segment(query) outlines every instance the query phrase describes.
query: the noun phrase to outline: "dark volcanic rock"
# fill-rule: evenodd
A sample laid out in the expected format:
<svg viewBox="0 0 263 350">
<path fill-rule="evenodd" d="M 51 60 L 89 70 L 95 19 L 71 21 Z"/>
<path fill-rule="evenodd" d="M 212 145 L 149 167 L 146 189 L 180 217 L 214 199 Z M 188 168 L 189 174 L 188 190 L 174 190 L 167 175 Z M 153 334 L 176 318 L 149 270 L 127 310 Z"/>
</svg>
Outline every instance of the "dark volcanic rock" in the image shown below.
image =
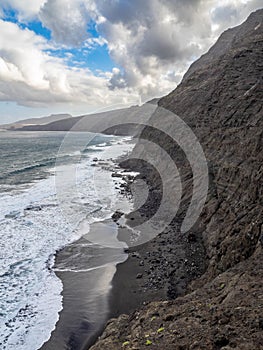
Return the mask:
<svg viewBox="0 0 263 350">
<path fill-rule="evenodd" d="M 115 212 L 112 216 L 113 221 L 116 222 L 124 215 L 124 213 L 119 211 L 115 211 Z"/>
<path fill-rule="evenodd" d="M 254 256 L 222 274 L 202 287 L 184 297 L 180 297 L 173 301 L 154 302 L 143 307 L 129 316 L 124 315 L 110 321 L 103 336 L 92 349 L 104 350 L 114 350 L 123 349 L 122 344 L 128 340 L 127 349 L 147 349 L 146 340 L 151 340 L 153 349 L 167 349 L 171 350 L 192 349 L 200 349 L 211 350 L 222 349 L 226 350 L 235 349 L 242 350 L 263 349 L 263 338 L 261 321 L 262 305 L 262 288 L 261 283 L 263 276 L 262 269 L 258 262 L 262 259 L 262 252 L 258 249 Z"/>
<path fill-rule="evenodd" d="M 245 23 L 224 33 L 212 49 L 192 65 L 178 88 L 159 101 L 159 106 L 173 112 L 179 116 L 192 128 L 203 148 L 209 166 L 209 192 L 203 212 L 194 228 L 182 239 L 183 251 L 190 253 L 180 261 L 186 280 L 179 281 L 178 261 L 169 255 L 169 249 L 178 244 L 178 239 L 168 242 L 172 235 L 165 232 L 140 250 L 140 261 L 143 256 L 144 266 L 137 266 L 147 272 L 136 283 L 143 282 L 151 289 L 151 282 L 159 290 L 165 290 L 166 297 L 175 300 L 154 302 L 133 313 L 129 316 L 122 316 L 115 320 L 110 321 L 103 336 L 91 349 L 110 350 L 122 349 L 125 345 L 125 349 L 226 349 L 237 349 L 242 350 L 263 349 L 262 315 L 263 305 L 262 279 L 263 275 L 262 231 L 263 225 L 263 84 L 262 74 L 263 62 L 263 9 L 251 14 Z M 161 108 L 154 113 L 151 119 L 152 128 L 145 128 L 141 137 L 163 146 L 180 169 L 183 188 L 182 204 L 176 219 L 176 224 L 181 223 L 192 195 L 192 176 L 188 161 L 176 145 L 157 131 L 163 123 L 172 132 L 176 127 L 172 119 L 164 116 Z M 202 239 L 206 250 L 207 262 L 206 271 L 197 279 L 202 263 L 190 257 L 194 250 L 187 250 L 186 246 L 195 244 Z M 155 185 L 156 191 L 161 188 L 160 178 L 152 171 L 146 171 L 147 180 Z M 135 147 L 142 153 L 153 153 L 151 148 L 142 141 Z M 165 259 L 170 267 L 174 263 L 176 268 L 159 269 L 165 266 Z M 171 225 L 167 231 L 176 234 L 176 226 Z M 155 246 L 155 254 L 148 246 Z M 195 266 L 199 267 L 189 278 Z M 147 340 L 151 341 L 151 346 L 146 345 Z M 146 207 L 146 214 L 152 208 Z"/>
</svg>

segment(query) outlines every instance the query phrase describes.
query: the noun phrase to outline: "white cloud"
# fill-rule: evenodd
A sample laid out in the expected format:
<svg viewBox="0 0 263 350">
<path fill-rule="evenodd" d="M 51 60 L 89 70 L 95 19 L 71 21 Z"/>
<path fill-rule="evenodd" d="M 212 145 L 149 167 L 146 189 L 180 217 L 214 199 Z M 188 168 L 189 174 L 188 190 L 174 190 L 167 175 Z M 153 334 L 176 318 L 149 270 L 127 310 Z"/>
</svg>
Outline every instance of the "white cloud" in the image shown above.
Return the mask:
<svg viewBox="0 0 263 350">
<path fill-rule="evenodd" d="M 48 0 L 40 10 L 39 17 L 43 24 L 52 31 L 53 39 L 58 43 L 64 44 L 70 46 L 80 46 L 88 37 L 87 29 L 87 25 L 90 19 L 90 15 L 88 10 L 84 1 L 76 0 L 75 1 L 69 0 Z"/>
<path fill-rule="evenodd" d="M 211 11 L 211 20 L 215 28 L 214 35 L 217 36 L 221 34 L 222 32 L 230 27 L 236 26 L 242 23 L 247 18 L 249 14 L 257 9 L 263 8 L 262 1 L 260 0 L 222 0 L 219 5 L 215 6 Z"/>
<path fill-rule="evenodd" d="M 15 101 L 24 105 L 45 105 L 58 103 L 98 105 L 127 101 L 139 95 L 145 100 L 166 94 L 174 88 L 191 62 L 197 58 L 208 49 L 223 30 L 240 23 L 255 9 L 262 7 L 261 0 L 183 0 L 51 0 L 2 0 L 0 7 L 0 15 L 2 7 L 11 6 L 18 10 L 19 16 L 25 20 L 37 16 L 52 33 L 53 45 L 60 47 L 81 47 L 92 48 L 97 45 L 108 45 L 109 53 L 113 60 L 122 69 L 116 68 L 111 72 L 102 73 L 98 76 L 86 69 L 68 67 L 66 61 L 55 57 L 47 51 L 51 43 L 29 31 L 20 29 L 17 25 L 0 21 L 0 101 Z M 90 20 L 96 23 L 101 38 L 93 38 L 88 34 L 87 29 Z"/>
<path fill-rule="evenodd" d="M 24 1 L 18 0 L 1 0 L 1 2 L 0 7 L 3 8 L 8 9 L 12 8 L 18 11 L 20 20 L 22 20 L 32 18 L 37 16 L 41 8 L 45 3 L 45 2 L 49 0 L 28 0 Z"/>
<path fill-rule="evenodd" d="M 178 2 L 178 6 L 172 6 L 174 2 L 166 1 L 151 0 L 142 2 L 140 1 L 126 2 L 125 5 L 121 2 L 113 1 L 98 1 L 98 8 L 102 16 L 103 14 L 105 20 L 99 25 L 99 29 L 107 40 L 111 56 L 124 69 L 123 73 L 115 74 L 111 82 L 110 88 L 119 88 L 127 86 L 137 90 L 141 94 L 143 99 L 146 99 L 164 94 L 175 87 L 175 82 L 167 79 L 167 73 L 171 71 L 177 71 L 173 76 L 180 74 L 193 59 L 201 54 L 204 49 L 212 40 L 211 36 L 212 32 L 209 17 L 199 9 L 201 15 L 192 14 L 192 21 L 190 20 L 188 11 L 190 4 L 186 5 Z M 184 12 L 188 14 L 185 18 L 180 15 Z M 180 4 L 180 11 L 176 11 L 179 7 Z"/>
<path fill-rule="evenodd" d="M 22 105 L 33 106 L 40 106 L 59 103 L 84 103 L 96 106 L 119 102 L 129 98 L 129 93 L 125 91 L 119 96 L 109 90 L 107 84 L 112 75 L 98 77 L 93 75 L 88 69 L 69 68 L 62 59 L 56 58 L 51 56 L 44 51 L 49 48 L 48 43 L 41 37 L 28 30 L 23 30 L 15 24 L 0 20 L 0 30 L 1 34 L 0 43 L 0 101 L 15 101 Z"/>
<path fill-rule="evenodd" d="M 110 53 L 114 60 L 125 70 L 121 73 L 115 73 L 110 83 L 111 89 L 118 88 L 130 87 L 138 91 L 144 99 L 165 94 L 175 87 L 175 83 L 183 74 L 188 66 L 214 43 L 218 35 L 230 26 L 234 26 L 245 20 L 250 12 L 263 6 L 258 0 L 245 1 L 235 0 L 223 0 L 219 2 L 215 0 L 147 0 L 143 1 L 137 0 L 123 2 L 114 0 L 96 0 L 98 13 L 105 19 L 99 25 L 99 29 L 108 42 Z"/>
<path fill-rule="evenodd" d="M 84 47 L 86 47 L 90 49 L 92 49 L 96 47 L 97 46 L 103 46 L 108 44 L 107 40 L 104 38 L 100 36 L 101 37 L 89 38 L 83 43 Z"/>
</svg>

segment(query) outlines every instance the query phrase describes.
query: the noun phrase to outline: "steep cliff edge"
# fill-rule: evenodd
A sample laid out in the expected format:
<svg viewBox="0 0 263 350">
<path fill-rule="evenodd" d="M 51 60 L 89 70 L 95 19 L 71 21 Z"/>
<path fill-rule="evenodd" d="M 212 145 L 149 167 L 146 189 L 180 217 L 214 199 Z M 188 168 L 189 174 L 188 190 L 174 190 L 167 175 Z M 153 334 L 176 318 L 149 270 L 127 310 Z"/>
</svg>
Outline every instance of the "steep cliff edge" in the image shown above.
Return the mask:
<svg viewBox="0 0 263 350">
<path fill-rule="evenodd" d="M 155 112 L 151 119 L 151 124 L 155 129 L 145 128 L 141 137 L 162 146 L 179 166 L 183 182 L 183 202 L 186 206 L 192 196 L 192 174 L 187 160 L 169 138 L 165 138 L 158 131 L 164 123 L 172 133 L 176 125 L 162 113 L 162 108 L 172 111 L 185 121 L 194 132 L 203 148 L 208 163 L 209 173 L 209 191 L 204 209 L 191 234 L 202 237 L 207 257 L 207 268 L 203 275 L 189 284 L 185 295 L 173 300 L 149 303 L 129 316 L 124 315 L 115 320 L 110 321 L 104 333 L 92 349 L 180 349 L 263 349 L 263 293 L 262 289 L 263 265 L 263 113 L 262 105 L 263 92 L 263 9 L 251 14 L 245 23 L 223 34 L 213 48 L 190 67 L 181 84 L 170 94 L 159 101 L 160 110 Z M 157 189 L 161 188 L 160 178 L 154 173 L 146 173 Z M 137 146 L 141 153 L 151 152 L 151 148 L 142 141 Z M 178 213 L 178 220 L 185 214 L 184 204 Z"/>
<path fill-rule="evenodd" d="M 203 235 L 209 259 L 209 267 L 207 273 L 211 278 L 250 256 L 254 252 L 260 236 L 263 219 L 262 204 L 263 184 L 262 180 L 263 170 L 262 164 L 263 156 L 263 110 L 262 106 L 263 88 L 263 9 L 252 14 L 244 24 L 230 31 L 233 37 L 228 37 L 227 50 L 220 50 L 225 34 L 220 37 L 218 42 L 210 52 L 193 65 L 178 88 L 159 102 L 161 106 L 177 114 L 191 127 L 202 146 L 209 164 L 210 176 L 210 190 L 205 209 L 202 214 L 201 220 L 205 227 Z M 158 119 L 154 125 L 158 127 Z M 206 63 L 201 64 L 204 58 Z"/>
</svg>

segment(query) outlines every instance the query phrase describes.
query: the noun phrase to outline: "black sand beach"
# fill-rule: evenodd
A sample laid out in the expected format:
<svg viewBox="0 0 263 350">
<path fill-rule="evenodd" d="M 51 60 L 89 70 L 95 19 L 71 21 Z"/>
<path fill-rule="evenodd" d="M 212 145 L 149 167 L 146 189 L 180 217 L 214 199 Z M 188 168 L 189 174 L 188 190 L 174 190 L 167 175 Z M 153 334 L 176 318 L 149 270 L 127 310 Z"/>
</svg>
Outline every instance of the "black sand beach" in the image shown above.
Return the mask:
<svg viewBox="0 0 263 350">
<path fill-rule="evenodd" d="M 111 280 L 116 270 L 116 263 L 126 260 L 127 256 L 124 252 L 122 248 L 109 248 L 91 244 L 84 236 L 81 239 L 67 246 L 57 253 L 55 265 L 55 273 L 61 280 L 63 284 L 63 309 L 60 313 L 60 317 L 55 329 L 52 334 L 50 340 L 40 348 L 44 350 L 63 349 L 82 349 L 86 348 L 105 324 L 109 310 L 108 301 Z M 108 220 L 103 223 L 96 223 L 90 226 L 90 233 L 99 234 L 102 229 L 109 235 L 113 234 L 117 226 L 112 220 Z"/>
<path fill-rule="evenodd" d="M 131 200 L 131 194 L 129 190 L 129 184 L 132 180 L 133 176 L 117 165 L 117 160 L 115 166 L 110 165 L 106 162 L 102 163 L 96 160 L 93 165 L 102 166 L 112 172 L 112 176 L 114 180 L 119 197 L 122 212 L 119 215 L 113 214 L 111 218 L 91 224 L 87 233 L 78 240 L 58 251 L 55 260 L 55 265 L 53 269 L 63 284 L 63 308 L 59 315 L 59 319 L 52 333 L 50 338 L 41 348 L 41 350 L 65 349 L 80 350 L 89 348 L 95 341 L 104 328 L 111 312 L 109 301 L 109 297 L 112 283 L 112 279 L 116 271 L 116 265 L 125 261 L 128 257 L 124 243 L 117 240 L 118 231 L 120 226 L 122 227 L 122 232 L 129 232 L 129 226 L 125 226 L 124 212 L 132 205 L 128 204 Z M 84 234 L 86 229 L 85 223 L 82 229 Z"/>
<path fill-rule="evenodd" d="M 184 294 L 189 283 L 202 275 L 206 268 L 206 256 L 201 235 L 183 234 L 179 231 L 180 224 L 174 221 L 167 227 L 165 231 L 150 241 L 141 245 L 124 250 L 128 253 L 128 259 L 118 265 L 112 280 L 112 288 L 109 295 L 109 311 L 107 315 L 107 319 L 115 318 L 123 314 L 127 314 L 132 315 L 135 310 L 150 302 L 172 299 Z M 134 229 L 153 212 L 157 209 L 158 203 L 153 196 L 149 196 L 147 203 L 147 207 L 142 207 L 136 211 L 126 215 L 127 223 Z M 122 228 L 119 228 L 118 237 L 120 240 L 123 235 Z M 126 192 L 130 192 L 131 181 L 125 188 Z M 144 178 L 143 174 L 139 174 L 137 178 Z"/>
<path fill-rule="evenodd" d="M 62 281 L 63 285 L 63 309 L 60 313 L 59 321 L 49 340 L 42 346 L 41 350 L 65 349 L 78 350 L 87 349 L 94 343 L 105 327 L 108 320 L 124 313 L 131 313 L 142 305 L 155 300 L 173 299 L 185 292 L 186 285 L 193 279 L 201 275 L 205 268 L 205 254 L 201 237 L 190 237 L 180 234 L 179 225 L 174 222 L 161 234 L 152 240 L 142 245 L 124 249 L 124 244 L 119 242 L 120 248 L 110 248 L 116 246 L 116 237 L 121 240 L 131 236 L 132 230 L 148 217 L 149 213 L 148 206 L 154 211 L 159 202 L 150 196 L 147 202 L 147 208 L 143 207 L 138 210 L 126 215 L 121 211 L 114 213 L 111 219 L 92 224 L 87 235 L 56 253 L 55 272 Z M 132 176 L 128 176 L 120 172 L 121 176 L 125 181 L 118 190 L 121 196 L 131 197 L 131 185 L 134 180 Z M 99 236 L 101 243 L 108 242 L 108 248 L 92 244 Z M 113 176 L 120 176 L 115 171 Z M 143 178 L 142 174 L 136 178 Z"/>
</svg>

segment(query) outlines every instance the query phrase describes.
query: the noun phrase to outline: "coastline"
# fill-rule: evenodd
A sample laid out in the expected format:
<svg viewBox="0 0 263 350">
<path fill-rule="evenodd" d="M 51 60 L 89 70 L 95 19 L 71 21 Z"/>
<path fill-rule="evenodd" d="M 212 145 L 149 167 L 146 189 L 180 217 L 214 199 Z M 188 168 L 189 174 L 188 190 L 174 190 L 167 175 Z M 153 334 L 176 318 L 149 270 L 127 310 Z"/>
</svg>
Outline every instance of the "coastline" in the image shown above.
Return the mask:
<svg viewBox="0 0 263 350">
<path fill-rule="evenodd" d="M 63 307 L 59 314 L 59 318 L 57 323 L 48 340 L 41 346 L 40 350 L 48 350 L 56 348 L 63 349 L 85 349 L 93 344 L 105 327 L 110 311 L 108 302 L 112 279 L 116 271 L 117 264 L 125 261 L 128 257 L 124 243 L 117 240 L 119 225 L 123 226 L 123 217 L 121 224 L 114 218 L 115 212 L 121 209 L 123 215 L 132 209 L 131 195 L 128 189 L 130 183 L 133 177 L 132 173 L 118 166 L 119 160 L 126 156 L 125 152 L 120 158 L 106 160 L 94 158 L 93 167 L 100 167 L 109 173 L 115 185 L 115 191 L 117 194 L 116 210 L 112 212 L 112 216 L 91 223 L 88 230 L 84 221 L 82 230 L 83 234 L 80 238 L 56 252 L 54 259 L 55 263 L 52 269 L 61 281 L 63 285 L 62 295 L 63 299 Z M 125 143 L 132 143 L 125 139 Z M 129 229 L 128 225 L 125 229 Z"/>
<path fill-rule="evenodd" d="M 90 349 L 99 338 L 110 320 L 124 314 L 131 314 L 144 305 L 154 301 L 173 300 L 179 296 L 184 295 L 190 282 L 202 275 L 206 268 L 206 257 L 201 235 L 187 236 L 181 234 L 178 223 L 172 222 L 165 231 L 150 241 L 135 247 L 114 249 L 105 247 L 102 249 L 93 245 L 86 245 L 88 239 L 100 233 L 106 236 L 112 234 L 121 240 L 121 236 L 124 230 L 135 227 L 146 217 L 151 215 L 147 208 L 143 207 L 135 212 L 130 211 L 125 213 L 121 208 L 113 213 L 112 217 L 92 224 L 88 233 L 76 241 L 57 252 L 54 271 L 63 283 L 63 306 L 57 325 L 50 338 L 41 348 L 41 350 L 50 350 L 62 343 L 67 344 L 69 349 Z M 131 197 L 131 185 L 134 180 L 144 178 L 143 171 L 135 177 L 131 176 L 132 170 L 122 166 L 124 156 L 113 160 L 118 167 L 110 170 L 112 178 L 124 181 L 115 188 L 121 197 Z M 88 319 L 84 305 L 91 303 L 94 308 L 94 302 L 97 298 L 98 286 L 102 275 L 105 284 L 100 298 L 95 307 L 98 318 Z M 77 257 L 76 265 L 89 266 L 88 270 L 78 271 L 67 271 L 67 263 L 72 264 L 72 257 Z M 152 211 L 156 211 L 157 202 L 153 197 L 148 202 Z M 122 227 L 124 215 L 128 226 Z M 86 288 L 92 284 L 92 289 Z M 95 261 L 91 261 L 91 256 Z"/>
<path fill-rule="evenodd" d="M 205 272 L 189 284 L 187 292 L 178 290 L 177 274 L 171 275 L 175 293 L 163 301 L 152 301 L 132 313 L 110 320 L 103 334 L 91 350 L 148 349 L 184 350 L 205 349 L 241 349 L 245 350 L 263 349 L 263 302 L 262 285 L 263 271 L 262 266 L 263 248 L 262 219 L 263 215 L 262 196 L 262 108 L 262 91 L 258 77 L 262 71 L 262 67 L 257 63 L 262 61 L 262 21 L 263 9 L 251 14 L 246 21 L 237 27 L 229 29 L 221 35 L 215 45 L 195 62 L 191 66 L 176 89 L 158 101 L 158 105 L 180 117 L 191 128 L 201 145 L 207 160 L 209 179 L 209 187 L 205 203 L 201 215 L 186 238 L 193 244 L 202 237 L 207 258 Z M 143 133 L 144 138 L 162 146 L 180 166 L 183 191 L 181 210 L 185 201 L 192 197 L 191 188 L 192 180 L 196 180 L 190 166 L 188 155 L 183 153 L 178 145 L 158 132 L 165 125 L 172 135 L 178 133 L 178 125 L 173 119 L 156 112 L 150 119 L 150 124 L 154 129 L 146 128 Z M 150 144 L 144 151 L 152 155 L 154 148 Z M 118 266 L 118 271 L 125 271 L 128 262 Z M 149 176 L 158 184 L 158 177 L 153 173 Z M 160 240 L 158 251 L 165 251 Z M 153 267 L 158 270 L 156 260 Z M 165 246 L 169 241 L 163 238 Z M 114 302 L 118 303 L 116 296 Z"/>
<path fill-rule="evenodd" d="M 117 265 L 117 270 L 112 281 L 112 288 L 110 296 L 110 318 L 118 317 L 122 314 L 130 314 L 146 303 L 153 301 L 162 300 L 173 299 L 184 294 L 187 289 L 187 285 L 193 280 L 201 276 L 205 269 L 206 264 L 204 248 L 200 237 L 196 237 L 195 241 L 191 242 L 178 231 L 177 225 L 170 225 L 166 230 L 151 241 L 137 247 L 128 249 L 128 259 L 124 262 Z"/>
<path fill-rule="evenodd" d="M 117 249 L 102 247 L 98 245 L 88 244 L 86 238 L 82 237 L 77 241 L 67 246 L 57 253 L 54 270 L 57 276 L 63 282 L 63 308 L 60 314 L 59 320 L 50 338 L 41 348 L 42 349 L 81 349 L 86 346 L 102 327 L 106 321 L 105 316 L 108 311 L 108 296 L 111 279 L 115 272 L 117 263 L 125 260 L 127 257 L 122 248 Z M 107 219 L 104 225 L 104 230 L 110 234 L 111 224 Z M 99 233 L 98 228 L 98 223 L 90 226 L 90 232 Z M 78 270 L 71 269 L 73 258 L 74 263 Z"/>
<path fill-rule="evenodd" d="M 63 21 L 54 22 L 57 16 L 50 2 L 37 9 L 35 15 L 29 16 L 16 4 L 2 6 L 3 34 L 10 33 L 3 42 L 2 97 L 4 119 L 16 119 L 34 107 L 34 114 L 40 113 L 44 106 L 54 110 L 68 105 L 74 112 L 89 113 L 93 105 L 105 104 L 101 112 L 73 117 L 68 114 L 26 119 L 2 126 L 1 133 L 0 193 L 2 205 L 0 209 L 1 254 L 0 279 L 0 350 L 202 350 L 263 350 L 263 80 L 263 11 L 259 1 L 244 0 L 241 4 L 232 0 L 225 4 L 170 4 L 160 1 L 148 6 L 128 4 L 128 17 L 126 4 L 93 6 L 63 8 L 72 18 L 66 28 L 73 26 L 67 39 L 72 39 L 77 31 L 73 18 L 84 19 L 79 23 L 89 41 L 79 35 L 79 47 L 63 47 Z M 148 94 L 166 95 L 143 104 Z M 54 50 L 46 50 L 45 42 L 57 42 Z M 122 108 L 117 101 L 130 104 L 134 99 L 135 106 Z M 35 56 L 41 62 L 33 67 L 30 62 Z M 218 41 L 205 52 L 205 47 L 218 37 Z M 113 60 L 122 65 L 120 69 L 112 67 Z M 151 113 L 147 113 L 147 104 L 152 104 Z M 244 17 L 254 9 L 246 21 L 242 23 Z"/>
<path fill-rule="evenodd" d="M 174 220 L 164 231 L 152 240 L 141 245 L 125 249 L 129 256 L 125 261 L 117 264 L 115 273 L 111 282 L 111 288 L 109 296 L 109 309 L 106 326 L 114 319 L 124 314 L 128 315 L 132 318 L 134 313 L 143 306 L 155 301 L 172 300 L 185 294 L 189 283 L 202 275 L 206 268 L 206 255 L 201 234 L 189 235 L 182 234 L 179 229 L 180 225 Z M 132 227 L 136 227 L 144 218 L 150 215 L 146 208 L 142 207 L 137 211 L 126 215 L 127 221 Z M 106 327 L 104 325 L 85 349 L 89 349 L 90 345 L 94 345 L 97 341 L 104 338 L 107 334 L 103 333 Z M 155 210 L 158 204 L 153 198 L 147 203 L 151 205 L 151 210 Z M 144 178 L 143 170 L 135 179 Z M 125 186 L 125 190 L 129 192 L 131 182 Z M 122 233 L 120 227 L 119 229 L 119 237 Z"/>
</svg>

